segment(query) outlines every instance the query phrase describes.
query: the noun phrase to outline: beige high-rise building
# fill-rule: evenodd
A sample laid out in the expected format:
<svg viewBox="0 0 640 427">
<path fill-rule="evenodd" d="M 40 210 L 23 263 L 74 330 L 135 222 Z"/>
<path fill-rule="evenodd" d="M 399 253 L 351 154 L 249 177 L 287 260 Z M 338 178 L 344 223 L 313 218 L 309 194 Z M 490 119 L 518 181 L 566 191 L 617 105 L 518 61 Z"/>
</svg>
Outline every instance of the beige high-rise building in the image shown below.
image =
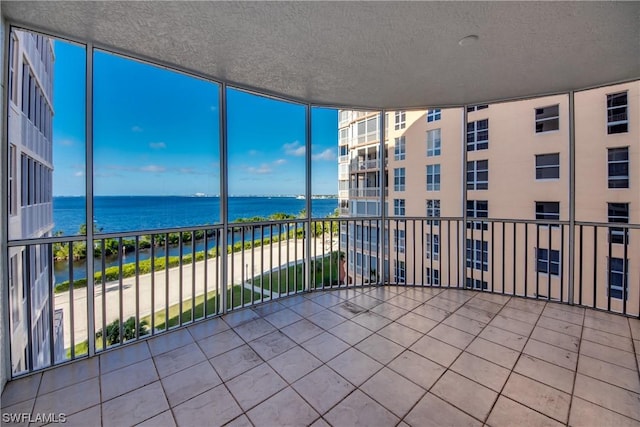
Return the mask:
<svg viewBox="0 0 640 427">
<path fill-rule="evenodd" d="M 640 81 L 575 92 L 572 118 L 568 94 L 468 107 L 414 111 L 384 112 L 385 143 L 380 145 L 380 112 L 341 111 L 339 115 L 340 173 L 340 212 L 355 219 L 343 227 L 341 239 L 351 281 L 367 283 L 378 277 L 371 272 L 384 267 L 390 282 L 460 286 L 567 301 L 570 297 L 569 282 L 573 281 L 573 302 L 624 312 L 637 311 L 640 298 L 640 231 L 608 225 L 612 223 L 640 224 Z M 385 188 L 385 228 L 379 221 L 367 221 L 367 215 L 380 215 L 381 190 Z M 384 234 L 386 244 L 383 257 L 379 242 Z M 572 148 L 571 119 L 575 130 Z M 382 146 L 386 153 L 383 165 Z M 424 219 L 434 216 L 441 220 Z"/>
</svg>

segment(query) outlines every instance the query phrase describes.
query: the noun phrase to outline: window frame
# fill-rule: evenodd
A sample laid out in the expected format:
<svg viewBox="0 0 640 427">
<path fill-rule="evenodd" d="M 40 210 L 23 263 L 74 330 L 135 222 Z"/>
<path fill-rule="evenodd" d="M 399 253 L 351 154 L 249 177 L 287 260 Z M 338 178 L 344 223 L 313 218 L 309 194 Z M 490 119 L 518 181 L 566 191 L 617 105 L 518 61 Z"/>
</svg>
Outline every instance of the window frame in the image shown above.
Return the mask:
<svg viewBox="0 0 640 427">
<path fill-rule="evenodd" d="M 429 130 L 425 133 L 427 133 L 427 139 L 426 137 L 427 146 L 426 157 L 435 157 L 441 155 L 441 128 L 436 129 Z M 435 136 L 437 133 L 437 138 Z"/>
<path fill-rule="evenodd" d="M 629 289 L 629 259 L 618 258 L 616 257 L 612 257 L 607 260 L 607 293 L 608 297 L 622 300 L 623 298 L 628 301 Z M 620 262 L 622 269 L 620 270 L 614 270 L 613 261 Z M 613 279 L 619 277 L 619 284 L 614 284 Z"/>
<path fill-rule="evenodd" d="M 398 168 L 394 168 L 393 170 L 394 174 L 394 191 L 399 192 L 405 191 L 406 185 L 406 168 L 402 167 Z"/>
<path fill-rule="evenodd" d="M 628 189 L 630 184 L 629 171 L 630 167 L 629 148 L 628 146 L 624 147 L 617 147 L 607 148 L 607 169 L 608 189 Z M 626 175 L 618 174 L 612 174 L 612 169 L 616 170 L 616 165 L 627 165 L 626 168 Z M 616 153 L 624 153 L 627 159 L 615 159 Z M 622 166 L 623 171 L 625 167 Z"/>
<path fill-rule="evenodd" d="M 432 233 L 425 233 L 425 259 L 432 259 L 435 261 L 439 261 L 439 248 L 440 250 L 439 234 L 435 233 L 431 234 Z"/>
<path fill-rule="evenodd" d="M 427 110 L 427 123 L 433 122 L 441 120 L 441 109 L 431 109 Z"/>
<path fill-rule="evenodd" d="M 406 126 L 406 111 L 404 110 L 397 110 L 399 111 L 395 111 L 394 118 L 394 126 L 395 130 L 400 130 L 405 128 Z"/>
<path fill-rule="evenodd" d="M 441 214 L 440 199 L 426 199 L 426 216 L 427 218 L 431 217 L 432 218 L 434 217 L 439 218 Z M 431 225 L 438 226 L 439 224 L 439 220 L 427 220 L 427 225 Z"/>
<path fill-rule="evenodd" d="M 405 199 L 393 199 L 394 201 L 394 216 L 405 216 L 406 208 L 406 206 Z"/>
<path fill-rule="evenodd" d="M 617 203 L 608 202 L 607 205 L 608 223 L 616 223 L 629 224 L 629 203 Z M 614 244 L 629 244 L 629 233 L 628 229 L 617 227 L 609 227 L 609 243 Z M 621 214 L 626 211 L 626 215 Z M 615 212 L 617 208 L 619 212 Z"/>
<path fill-rule="evenodd" d="M 468 218 L 488 218 L 488 200 L 467 200 L 466 213 Z M 488 222 L 480 220 L 482 221 L 467 221 L 466 228 L 468 229 L 472 228 L 478 230 L 488 230 Z M 486 209 L 480 209 L 478 205 L 482 203 L 485 204 Z"/>
<path fill-rule="evenodd" d="M 426 191 L 440 191 L 441 185 L 441 171 L 440 164 L 432 164 L 430 165 L 426 165 Z"/>
<path fill-rule="evenodd" d="M 470 238 L 465 239 L 465 263 L 466 267 L 478 270 L 488 271 L 489 259 L 489 242 L 485 240 Z"/>
<path fill-rule="evenodd" d="M 488 190 L 489 169 L 488 158 L 483 160 L 479 160 L 467 161 L 466 182 L 466 190 Z M 486 180 L 480 180 L 478 176 L 482 173 L 486 173 L 487 177 Z M 486 169 L 480 169 L 480 163 L 486 163 Z M 469 179 L 471 175 L 472 180 Z"/>
<path fill-rule="evenodd" d="M 395 137 L 394 154 L 394 160 L 397 161 L 405 160 L 406 156 L 406 141 L 405 136 Z"/>
<path fill-rule="evenodd" d="M 476 151 L 485 150 L 489 148 L 489 119 L 487 118 L 467 123 L 466 142 L 466 147 L 467 151 Z M 481 134 L 484 134 L 486 131 L 486 139 L 479 139 Z M 486 123 L 486 128 L 480 128 L 481 124 L 485 125 Z"/>
<path fill-rule="evenodd" d="M 607 96 L 607 134 L 629 133 L 629 119 L 628 108 L 629 106 L 628 91 L 623 91 L 605 95 Z M 613 105 L 615 99 L 620 97 L 624 95 L 624 105 Z M 614 114 L 614 110 L 623 110 Z M 619 120 L 612 120 L 617 119 Z"/>
<path fill-rule="evenodd" d="M 536 273 L 540 274 L 544 274 L 554 276 L 560 276 L 562 269 L 562 255 L 560 250 L 549 249 L 545 248 L 536 248 Z M 557 254 L 557 262 L 554 258 L 554 254 Z M 543 267 L 541 270 L 541 264 Z M 557 266 L 554 268 L 552 267 Z"/>
<path fill-rule="evenodd" d="M 559 180 L 560 178 L 560 153 L 547 153 L 543 154 L 535 154 L 535 163 L 536 181 Z M 542 159 L 549 158 L 552 156 L 557 156 L 557 163 L 553 164 L 540 164 Z M 555 176 L 547 177 L 542 176 L 543 172 L 548 170 L 556 170 Z"/>
<path fill-rule="evenodd" d="M 536 107 L 534 110 L 534 116 L 535 132 L 536 134 L 558 131 L 560 122 L 559 104 L 542 107 Z M 555 115 L 547 113 L 545 110 L 555 108 Z M 554 126 L 552 125 L 555 120 L 555 126 L 549 129 L 545 129 L 545 125 L 552 123 L 550 126 Z"/>
</svg>

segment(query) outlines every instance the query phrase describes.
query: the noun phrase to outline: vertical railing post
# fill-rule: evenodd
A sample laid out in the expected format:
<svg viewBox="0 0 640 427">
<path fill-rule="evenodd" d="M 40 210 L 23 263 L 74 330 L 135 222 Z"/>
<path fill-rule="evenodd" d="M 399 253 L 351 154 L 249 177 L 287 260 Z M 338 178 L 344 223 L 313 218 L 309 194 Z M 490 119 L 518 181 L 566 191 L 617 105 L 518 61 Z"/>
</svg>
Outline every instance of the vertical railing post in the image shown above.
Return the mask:
<svg viewBox="0 0 640 427">
<path fill-rule="evenodd" d="M 461 205 L 462 227 L 461 240 L 458 241 L 458 253 L 462 252 L 461 256 L 462 260 L 459 266 L 460 270 L 460 275 L 462 283 L 458 283 L 457 287 L 462 286 L 464 288 L 466 285 L 466 259 L 467 217 L 467 212 L 466 208 L 467 200 L 467 146 L 466 142 L 468 114 L 467 111 L 467 105 L 464 105 L 462 113 L 462 134 L 461 138 L 462 154 L 462 165 L 461 169 L 462 173 L 461 185 L 462 207 Z M 472 238 L 471 240 L 473 245 L 473 235 L 474 231 L 472 226 L 471 231 Z M 473 255 L 471 268 L 473 273 Z M 473 254 L 474 248 L 471 248 Z"/>
<path fill-rule="evenodd" d="M 385 211 L 386 196 L 385 192 L 386 186 L 386 176 L 385 172 L 387 159 L 386 158 L 386 135 L 385 120 L 386 110 L 381 110 L 379 118 L 380 138 L 379 144 L 380 162 L 379 172 L 380 176 L 379 183 L 380 181 L 380 226 L 378 229 L 378 244 L 380 248 L 380 256 L 378 260 L 378 272 L 382 274 L 378 274 L 378 285 L 384 284 L 387 273 L 385 265 L 386 247 L 385 249 L 386 223 L 386 218 L 387 214 Z"/>
<path fill-rule="evenodd" d="M 220 250 L 219 254 L 220 260 L 220 279 L 222 284 L 221 293 L 218 297 L 221 302 L 222 308 L 222 313 L 227 313 L 227 283 L 228 279 L 227 274 L 228 263 L 227 250 L 228 228 L 228 176 L 227 135 L 227 102 L 226 93 L 227 87 L 226 83 L 221 83 L 219 94 L 219 123 L 220 137 L 219 141 L 220 161 L 220 221 L 222 224 L 221 237 L 217 242 Z"/>
<path fill-rule="evenodd" d="M 311 127 L 312 123 L 311 104 L 305 104 L 306 122 L 306 140 L 305 159 L 306 163 L 305 172 L 305 195 L 306 193 L 305 204 L 306 215 L 305 222 L 305 238 L 304 242 L 305 248 L 305 280 L 304 287 L 307 292 L 311 290 L 312 273 L 311 262 L 311 245 L 312 237 L 311 230 L 312 226 L 311 219 L 312 217 L 311 212 L 312 206 L 311 202 L 312 184 L 312 165 L 311 158 L 312 136 Z"/>
<path fill-rule="evenodd" d="M 86 264 L 87 286 L 87 316 L 88 354 L 90 357 L 95 355 L 95 305 L 94 270 L 94 231 L 93 222 L 94 214 L 93 191 L 93 109 L 93 46 L 90 41 L 86 46 L 86 72 L 85 76 L 86 92 L 86 103 L 85 107 L 86 127 L 86 148 L 85 152 L 86 158 L 85 184 L 86 222 Z"/>
<path fill-rule="evenodd" d="M 575 212 L 576 197 L 575 192 L 576 191 L 575 182 L 575 104 L 574 93 L 572 90 L 569 94 L 569 235 L 568 242 L 569 257 L 568 280 L 568 303 L 573 306 L 574 302 L 575 268 L 575 229 L 576 225 Z"/>
</svg>

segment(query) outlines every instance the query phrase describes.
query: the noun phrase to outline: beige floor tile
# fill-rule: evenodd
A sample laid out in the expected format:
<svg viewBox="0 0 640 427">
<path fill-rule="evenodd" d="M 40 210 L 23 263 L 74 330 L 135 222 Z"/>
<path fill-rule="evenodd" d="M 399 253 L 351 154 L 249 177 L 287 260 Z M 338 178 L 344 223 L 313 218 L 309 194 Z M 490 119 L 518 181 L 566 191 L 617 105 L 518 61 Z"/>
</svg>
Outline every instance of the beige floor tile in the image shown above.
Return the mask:
<svg viewBox="0 0 640 427">
<path fill-rule="evenodd" d="M 583 330 L 582 339 L 611 347 L 628 352 L 633 352 L 633 345 L 631 339 L 617 335 L 585 327 Z"/>
<path fill-rule="evenodd" d="M 489 325 L 478 335 L 482 338 L 509 348 L 513 350 L 520 351 L 524 348 L 527 340 L 527 337 L 502 329 Z"/>
<path fill-rule="evenodd" d="M 329 308 L 329 310 L 338 314 L 347 319 L 350 319 L 358 315 L 367 311 L 364 307 L 361 307 L 349 301 L 345 301 L 340 303 Z"/>
<path fill-rule="evenodd" d="M 308 404 L 289 386 L 268 399 L 249 411 L 247 415 L 255 426 L 278 426 L 282 427 L 291 426 L 291 427 L 309 425 L 315 420 L 319 418 L 319 414 Z"/>
<path fill-rule="evenodd" d="M 392 321 L 387 318 L 371 312 L 365 312 L 354 317 L 350 320 L 374 332 L 378 330 L 391 323 Z"/>
<path fill-rule="evenodd" d="M 627 325 L 627 317 L 619 314 L 609 313 L 605 311 L 593 310 L 585 310 L 585 317 L 595 320 L 604 320 L 604 321 L 617 324 L 619 327 L 623 327 Z"/>
<path fill-rule="evenodd" d="M 404 417 L 415 404 L 427 391 L 395 372 L 387 368 L 383 368 L 359 388 L 390 411 L 400 418 Z"/>
<path fill-rule="evenodd" d="M 574 396 L 572 403 L 570 414 L 569 425 L 579 427 L 600 427 L 604 426 L 619 427 L 638 427 L 640 422 L 584 400 Z"/>
<path fill-rule="evenodd" d="M 607 320 L 599 318 L 589 317 L 591 316 L 585 317 L 584 326 L 613 334 L 618 335 L 625 337 L 631 338 L 631 336 L 628 324 L 623 324 L 618 318 L 611 314 L 612 318 Z"/>
<path fill-rule="evenodd" d="M 509 370 L 478 357 L 469 353 L 463 352 L 449 369 L 460 374 L 499 393 L 509 376 Z"/>
<path fill-rule="evenodd" d="M 554 331 L 580 338 L 582 331 L 582 327 L 579 326 L 572 323 L 567 322 L 543 316 L 538 321 L 537 325 Z"/>
<path fill-rule="evenodd" d="M 326 362 L 349 348 L 351 346 L 328 332 L 325 332 L 313 338 L 300 345 L 322 362 Z"/>
<path fill-rule="evenodd" d="M 408 327 L 400 324 L 395 322 L 386 326 L 376 333 L 404 347 L 408 347 L 414 343 L 423 336 L 423 334 Z"/>
<path fill-rule="evenodd" d="M 428 392 L 418 403 L 404 419 L 409 425 L 417 427 L 441 427 L 445 426 L 466 427 L 481 427 L 482 423 L 432 394 Z"/>
<path fill-rule="evenodd" d="M 271 367 L 265 363 L 227 382 L 226 385 L 245 412 L 284 388 L 288 385 L 283 381 Z"/>
<path fill-rule="evenodd" d="M 102 401 L 106 401 L 118 396 L 156 381 L 158 380 L 158 375 L 153 362 L 150 358 L 118 370 L 110 372 L 101 376 L 100 382 L 101 392 L 101 397 Z"/>
<path fill-rule="evenodd" d="M 577 354 L 580 344 L 580 339 L 575 337 L 551 330 L 541 327 L 536 327 L 531 335 L 531 338 L 562 348 L 569 351 L 576 352 Z"/>
<path fill-rule="evenodd" d="M 106 351 L 100 355 L 100 373 L 104 374 L 140 361 L 151 358 L 151 354 L 146 340 L 141 342 L 125 346 L 121 348 Z"/>
<path fill-rule="evenodd" d="M 502 308 L 506 302 L 501 302 L 489 301 L 485 298 L 480 298 L 476 297 L 468 301 L 465 305 L 469 307 L 474 307 L 472 308 L 480 309 L 492 313 L 498 313 Z"/>
<path fill-rule="evenodd" d="M 574 396 L 578 397 L 606 408 L 613 411 L 634 419 L 640 422 L 640 395 L 578 373 L 576 377 Z"/>
<path fill-rule="evenodd" d="M 215 357 L 210 360 L 211 364 L 223 381 L 227 381 L 257 366 L 263 362 L 262 358 L 250 347 L 248 345 L 244 345 L 234 349 Z"/>
<path fill-rule="evenodd" d="M 628 320 L 633 340 L 640 340 L 640 320 L 638 319 L 628 318 Z"/>
<path fill-rule="evenodd" d="M 511 370 L 515 364 L 520 354 L 520 353 L 500 345 L 481 338 L 477 338 L 467 347 L 466 351 L 470 353 Z"/>
<path fill-rule="evenodd" d="M 246 344 L 233 330 L 228 330 L 215 335 L 199 340 L 197 343 L 201 350 L 203 351 L 207 358 L 212 358 L 233 349 Z"/>
<path fill-rule="evenodd" d="M 604 361 L 629 369 L 635 369 L 636 365 L 636 359 L 634 354 L 588 341 L 582 341 L 580 348 L 580 354 Z"/>
<path fill-rule="evenodd" d="M 501 298 L 501 296 L 498 296 L 487 293 L 488 294 L 483 294 L 474 292 L 470 292 L 465 289 L 446 289 L 442 292 L 438 296 L 454 301 L 464 303 L 475 297 L 487 299 L 489 301 L 501 303 L 501 300 L 494 300 L 493 296 Z"/>
<path fill-rule="evenodd" d="M 294 341 L 299 344 L 307 340 L 324 332 L 324 330 L 311 322 L 305 319 L 299 321 L 285 327 L 281 329 L 281 333 L 282 332 Z"/>
<path fill-rule="evenodd" d="M 321 305 L 326 308 L 328 308 L 338 304 L 344 302 L 344 300 L 331 292 L 324 292 L 317 295 L 313 295 L 309 298 L 315 303 Z"/>
<path fill-rule="evenodd" d="M 488 323 L 494 318 L 496 314 L 471 306 L 464 305 L 457 310 L 455 314 L 463 316 L 467 318 L 479 321 L 484 323 Z"/>
<path fill-rule="evenodd" d="M 270 323 L 275 327 L 279 329 L 301 320 L 303 316 L 301 316 L 292 310 L 288 308 L 284 308 L 284 309 L 274 313 L 268 315 L 263 318 Z"/>
<path fill-rule="evenodd" d="M 542 314 L 542 316 L 551 318 L 582 326 L 584 321 L 584 313 L 573 313 L 563 310 L 559 309 L 556 304 L 548 304 Z"/>
<path fill-rule="evenodd" d="M 65 417 L 65 421 L 62 425 L 66 427 L 81 427 L 102 426 L 101 408 L 100 404 L 76 413 L 72 415 Z M 53 423 L 47 425 L 54 426 L 60 424 L 54 423 Z M 155 425 L 160 426 L 160 423 Z"/>
<path fill-rule="evenodd" d="M 278 302 L 282 305 L 286 307 L 291 307 L 291 306 L 299 304 L 309 299 L 303 294 L 297 294 L 299 295 L 294 295 L 279 299 L 280 300 Z"/>
<path fill-rule="evenodd" d="M 453 346 L 463 350 L 472 342 L 475 336 L 444 324 L 440 324 L 429 332 L 428 335 Z"/>
<path fill-rule="evenodd" d="M 369 310 L 372 312 L 378 314 L 391 320 L 395 320 L 409 312 L 408 310 L 394 305 L 387 302 L 385 302 Z"/>
<path fill-rule="evenodd" d="M 459 349 L 429 336 L 424 336 L 409 348 L 411 350 L 445 367 L 449 367 L 462 351 Z"/>
<path fill-rule="evenodd" d="M 397 417 L 359 390 L 356 390 L 327 413 L 324 417 L 328 422 L 334 426 L 370 427 L 395 425 L 400 421 Z"/>
<path fill-rule="evenodd" d="M 327 330 L 332 328 L 347 320 L 347 319 L 341 316 L 330 310 L 324 310 L 308 317 L 307 318 L 308 320 L 315 324 L 323 329 Z"/>
<path fill-rule="evenodd" d="M 513 297 L 506 303 L 506 307 L 507 307 L 540 315 L 546 306 L 546 302 L 542 301 L 538 301 L 524 298 Z"/>
<path fill-rule="evenodd" d="M 503 396 L 500 396 L 497 401 L 487 421 L 487 425 L 494 427 L 510 427 L 516 425 L 531 427 L 560 427 L 562 424 L 525 406 L 518 403 Z"/>
<path fill-rule="evenodd" d="M 640 393 L 640 381 L 637 369 L 628 369 L 586 356 L 584 354 L 579 356 L 578 368 L 578 372 L 588 376 L 628 390 L 636 393 Z"/>
<path fill-rule="evenodd" d="M 556 420 L 562 423 L 567 423 L 571 398 L 570 394 L 568 394 L 518 374 L 514 373 L 510 377 L 505 386 L 502 394 L 507 397 Z"/>
<path fill-rule="evenodd" d="M 445 298 L 441 296 L 437 296 L 427 301 L 425 304 L 436 307 L 442 309 L 446 311 L 453 312 L 457 310 L 461 306 L 465 303 L 464 302 L 452 301 L 451 299 Z"/>
<path fill-rule="evenodd" d="M 543 383 L 567 393 L 572 393 L 575 374 L 574 370 L 570 370 L 528 355 L 523 354 L 519 359 L 513 371 Z"/>
<path fill-rule="evenodd" d="M 428 332 L 436 326 L 438 322 L 419 315 L 411 312 L 399 318 L 399 319 L 395 322 L 408 327 L 424 334 Z"/>
<path fill-rule="evenodd" d="M 173 416 L 172 411 L 168 410 L 157 415 L 137 425 L 136 427 L 176 427 L 177 425 Z M 85 424 L 85 427 L 91 425 L 89 424 Z"/>
<path fill-rule="evenodd" d="M 173 411 L 177 424 L 182 427 L 195 426 L 222 425 L 232 420 L 243 412 L 224 385 L 220 385 L 195 397 L 175 407 Z"/>
<path fill-rule="evenodd" d="M 409 350 L 401 354 L 388 365 L 389 368 L 402 375 L 406 378 L 427 390 L 433 385 L 446 370 L 444 367 Z"/>
<path fill-rule="evenodd" d="M 301 347 L 297 346 L 272 359 L 268 362 L 271 367 L 290 384 L 294 382 L 307 374 L 322 365 L 322 362 Z"/>
<path fill-rule="evenodd" d="M 234 420 L 227 424 L 225 424 L 225 427 L 254 427 L 247 416 L 243 414 L 243 415 L 240 416 L 235 418 Z"/>
<path fill-rule="evenodd" d="M 356 388 L 344 378 L 325 365 L 313 371 L 304 377 L 292 384 L 292 386 L 318 413 L 323 414 L 353 391 Z"/>
<path fill-rule="evenodd" d="M 422 303 L 432 298 L 442 292 L 442 288 L 430 288 L 426 287 L 422 288 L 418 287 L 410 287 L 401 295 L 417 301 Z"/>
<path fill-rule="evenodd" d="M 82 360 L 50 370 L 46 371 L 42 374 L 42 378 L 38 392 L 39 396 L 71 385 L 79 383 L 98 376 L 100 371 L 98 358 L 91 358 Z"/>
<path fill-rule="evenodd" d="M 320 418 L 314 422 L 310 427 L 332 427 L 322 418 Z"/>
<path fill-rule="evenodd" d="M 36 397 L 41 380 L 42 374 L 39 373 L 22 378 L 10 381 L 7 383 L 1 396 L 0 400 L 2 408 L 14 405 L 17 403 L 33 399 Z"/>
<path fill-rule="evenodd" d="M 234 311 L 221 317 L 231 328 L 236 327 L 242 324 L 261 317 L 257 313 L 250 309 L 242 309 L 240 310 Z M 284 304 L 285 305 L 285 301 L 292 299 L 287 298 L 277 302 Z"/>
<path fill-rule="evenodd" d="M 359 386 L 383 367 L 383 365 L 361 352 L 354 348 L 350 348 L 327 363 L 326 364 L 354 385 Z"/>
<path fill-rule="evenodd" d="M 535 324 L 540 316 L 537 314 L 509 307 L 505 307 L 500 311 L 500 315 L 508 318 L 518 320 L 526 323 Z"/>
<path fill-rule="evenodd" d="M 326 309 L 322 305 L 314 303 L 314 302 L 308 299 L 300 303 L 289 307 L 289 308 L 305 318 L 307 318 L 312 315 L 320 312 Z"/>
<path fill-rule="evenodd" d="M 159 335 L 157 337 L 149 339 L 147 342 L 151 353 L 154 356 L 179 348 L 194 342 L 193 338 L 187 329 L 180 329 Z"/>
<path fill-rule="evenodd" d="M 243 339 L 248 342 L 268 334 L 276 330 L 276 328 L 264 319 L 260 318 L 245 323 L 241 325 L 234 328 L 234 331 Z"/>
<path fill-rule="evenodd" d="M 154 357 L 154 361 L 160 377 L 165 377 L 202 362 L 206 360 L 206 356 L 200 349 L 196 343 L 192 343 L 187 345 Z"/>
<path fill-rule="evenodd" d="M 387 364 L 405 350 L 406 348 L 393 342 L 388 339 L 376 334 L 374 334 L 357 344 L 355 347 L 363 353 L 383 364 Z"/>
<path fill-rule="evenodd" d="M 220 384 L 222 381 L 208 361 L 206 361 L 169 376 L 162 379 L 162 383 L 165 393 L 170 405 L 173 407 Z"/>
<path fill-rule="evenodd" d="M 368 310 L 370 310 L 376 306 L 381 304 L 384 302 L 381 300 L 365 294 L 361 294 L 349 299 L 349 303 L 350 302 Z"/>
<path fill-rule="evenodd" d="M 486 323 L 471 319 L 460 315 L 456 313 L 454 313 L 442 322 L 444 324 L 455 328 L 462 331 L 469 333 L 473 335 L 477 335 L 486 327 Z"/>
<path fill-rule="evenodd" d="M 451 371 L 447 371 L 430 390 L 430 392 L 476 418 L 481 420 L 485 420 L 489 413 L 498 395 L 497 393 L 456 373 Z"/>
<path fill-rule="evenodd" d="M 571 370 L 575 370 L 577 365 L 577 353 L 571 352 L 536 340 L 530 339 L 527 343 L 523 351 L 523 353 L 546 361 L 551 363 Z"/>
<path fill-rule="evenodd" d="M 118 427 L 131 426 L 151 418 L 169 409 L 169 407 L 162 387 L 159 381 L 153 383 L 106 402 L 102 404 L 102 421 L 104 427 Z"/>
<path fill-rule="evenodd" d="M 77 383 L 62 389 L 57 390 L 47 394 L 39 394 L 35 402 L 33 410 L 34 413 L 64 413 L 70 415 L 96 405 L 100 403 L 100 397 L 99 378 L 96 377 L 81 383 Z"/>
<path fill-rule="evenodd" d="M 371 335 L 374 333 L 370 330 L 354 322 L 348 321 L 328 330 L 332 334 L 351 345 L 354 345 Z"/>
<path fill-rule="evenodd" d="M 294 347 L 297 344 L 284 334 L 278 330 L 249 342 L 249 344 L 264 360 L 268 360 L 284 352 L 289 349 Z"/>
<path fill-rule="evenodd" d="M 429 305 L 425 304 L 417 307 L 411 312 L 421 316 L 440 322 L 447 318 L 452 312 L 430 305 Z"/>
<path fill-rule="evenodd" d="M 229 326 L 220 318 L 215 318 L 199 322 L 187 328 L 190 333 L 195 340 L 199 340 L 211 336 L 229 329 Z"/>
<path fill-rule="evenodd" d="M 281 304 L 277 301 L 273 301 L 262 304 L 259 304 L 253 307 L 252 306 L 252 311 L 261 316 L 264 317 L 282 310 L 286 308 L 283 304 Z"/>
<path fill-rule="evenodd" d="M 399 295 L 387 300 L 388 303 L 406 310 L 412 310 L 418 306 L 422 304 L 423 300 L 417 300 L 410 297 L 406 294 Z"/>
<path fill-rule="evenodd" d="M 33 411 L 35 400 L 35 398 L 27 400 L 11 405 L 3 406 L 1 412 L 3 416 L 8 418 L 7 422 L 3 419 L 3 426 L 7 425 L 13 427 L 29 427 L 29 419 L 28 414 L 33 414 L 35 418 L 35 412 Z M 27 414 L 23 416 L 22 414 Z"/>
<path fill-rule="evenodd" d="M 519 335 L 525 336 L 529 336 L 534 327 L 534 324 L 521 321 L 503 316 L 499 313 L 489 324 L 489 325 L 512 332 Z"/>
</svg>

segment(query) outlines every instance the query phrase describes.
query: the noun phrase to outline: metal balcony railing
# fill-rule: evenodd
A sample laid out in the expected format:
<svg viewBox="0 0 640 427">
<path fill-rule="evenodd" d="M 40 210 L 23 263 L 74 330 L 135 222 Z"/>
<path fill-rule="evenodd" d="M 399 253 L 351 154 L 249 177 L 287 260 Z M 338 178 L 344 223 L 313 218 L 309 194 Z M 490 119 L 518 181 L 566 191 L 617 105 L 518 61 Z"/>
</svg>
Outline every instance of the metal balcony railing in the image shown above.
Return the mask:
<svg viewBox="0 0 640 427">
<path fill-rule="evenodd" d="M 380 195 L 380 188 L 378 187 L 365 187 L 363 188 L 353 188 L 349 190 L 349 193 L 350 197 L 379 197 Z"/>
<path fill-rule="evenodd" d="M 392 218 L 368 217 L 261 222 L 120 233 L 96 235 L 91 243 L 82 236 L 9 241 L 9 255 L 23 253 L 15 259 L 20 268 L 10 270 L 9 284 L 30 289 L 20 310 L 10 310 L 13 377 L 93 354 L 230 311 L 293 294 L 321 289 L 388 284 L 461 288 L 580 305 L 636 317 L 640 317 L 640 225 L 577 222 L 573 230 L 568 222 L 472 218 L 468 228 L 462 218 Z M 92 244 L 96 259 L 85 259 L 87 243 Z M 95 275 L 86 277 L 91 265 Z M 10 293 L 11 308 L 16 303 Z"/>
</svg>

